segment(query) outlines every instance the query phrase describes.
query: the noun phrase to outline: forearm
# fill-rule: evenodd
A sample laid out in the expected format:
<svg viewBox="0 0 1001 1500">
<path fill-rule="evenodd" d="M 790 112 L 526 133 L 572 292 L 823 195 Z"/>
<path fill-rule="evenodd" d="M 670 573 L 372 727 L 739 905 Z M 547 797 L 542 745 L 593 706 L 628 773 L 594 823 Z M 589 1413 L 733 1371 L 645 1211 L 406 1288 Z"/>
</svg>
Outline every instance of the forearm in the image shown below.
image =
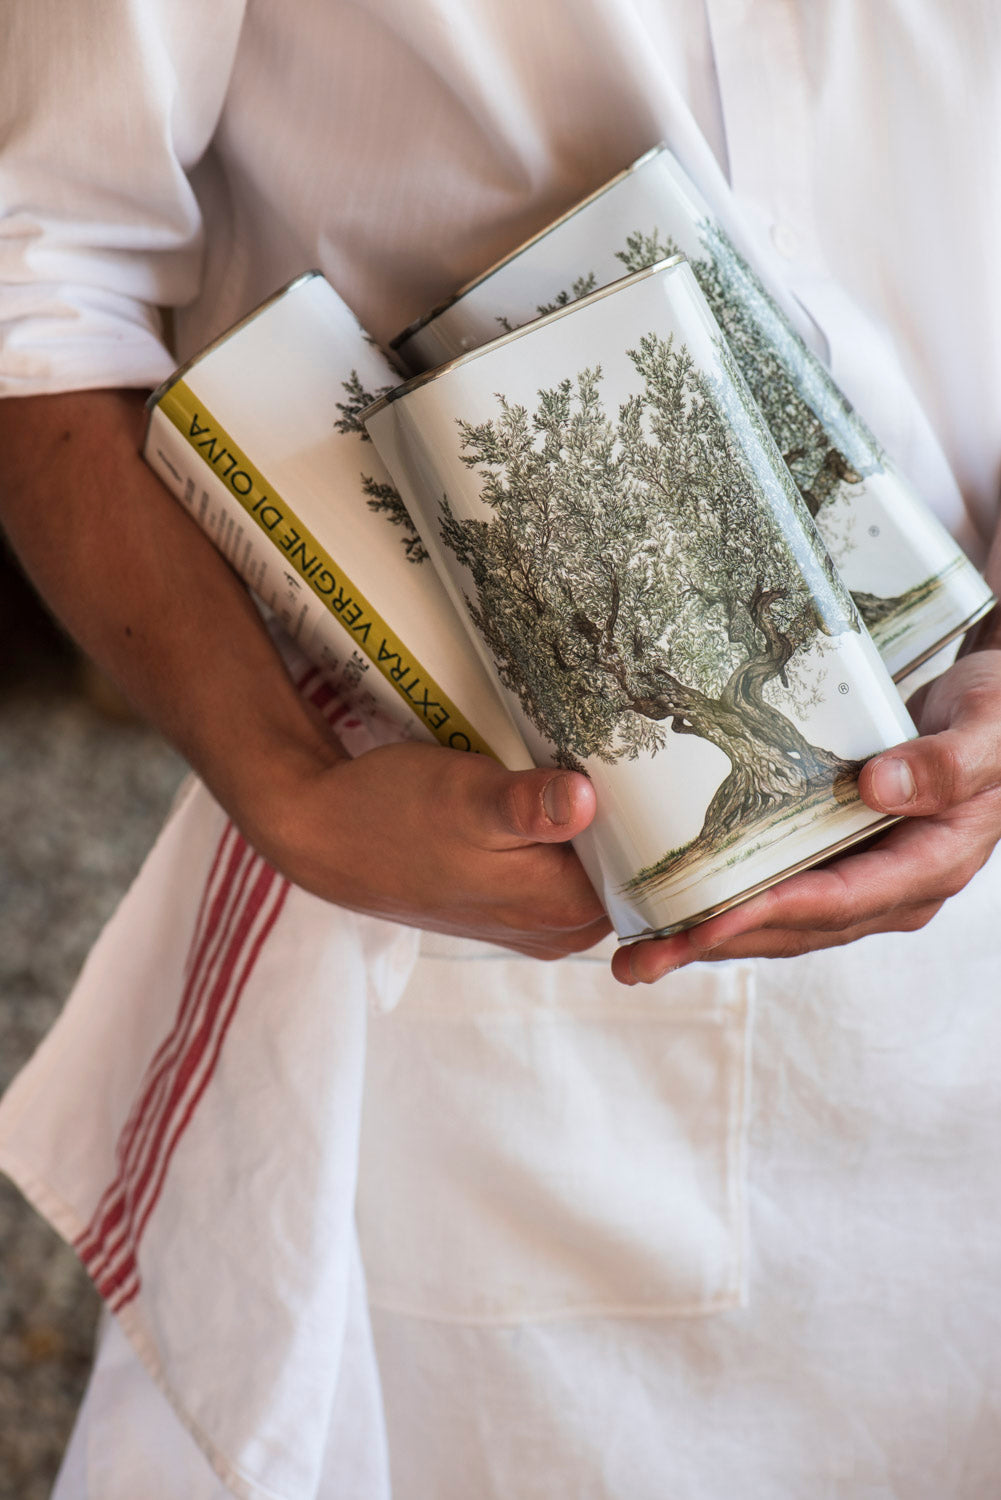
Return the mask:
<svg viewBox="0 0 1001 1500">
<path fill-rule="evenodd" d="M 139 393 L 102 391 L 0 401 L 0 519 L 37 588 L 70 633 L 191 763 L 227 810 L 253 836 L 264 836 L 254 821 L 259 788 L 274 786 L 282 777 L 329 765 L 340 753 L 301 702 L 244 586 L 139 456 L 144 407 Z"/>
<path fill-rule="evenodd" d="M 189 760 L 250 840 L 289 878 L 329 901 L 406 923 L 498 942 L 544 958 L 586 949 L 609 930 L 607 919 L 568 843 L 594 815 L 593 790 L 584 776 L 554 770 L 511 773 L 487 757 L 413 743 L 384 748 L 350 761 L 298 696 L 252 602 L 237 577 L 139 457 L 143 402 L 134 394 L 105 392 L 0 402 L 0 516 L 36 585 L 70 632 Z"/>
</svg>

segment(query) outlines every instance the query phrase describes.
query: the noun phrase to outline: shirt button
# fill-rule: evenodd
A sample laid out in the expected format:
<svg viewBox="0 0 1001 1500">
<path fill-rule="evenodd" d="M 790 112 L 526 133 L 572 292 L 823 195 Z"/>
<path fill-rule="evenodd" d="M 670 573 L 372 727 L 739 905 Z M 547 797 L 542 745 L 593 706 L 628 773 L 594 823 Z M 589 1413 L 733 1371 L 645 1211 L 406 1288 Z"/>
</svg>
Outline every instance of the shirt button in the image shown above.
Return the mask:
<svg viewBox="0 0 1001 1500">
<path fill-rule="evenodd" d="M 788 224 L 776 223 L 771 228 L 771 238 L 775 248 L 784 258 L 792 259 L 798 254 L 800 247 L 800 239 L 796 232 Z"/>
</svg>

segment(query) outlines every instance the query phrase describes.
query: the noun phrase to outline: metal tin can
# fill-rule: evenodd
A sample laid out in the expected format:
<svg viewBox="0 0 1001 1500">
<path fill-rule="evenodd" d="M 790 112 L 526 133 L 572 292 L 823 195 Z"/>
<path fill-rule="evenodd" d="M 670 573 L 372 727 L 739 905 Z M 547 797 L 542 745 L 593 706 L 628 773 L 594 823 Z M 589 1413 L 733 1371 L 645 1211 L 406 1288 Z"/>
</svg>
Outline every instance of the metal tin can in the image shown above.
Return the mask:
<svg viewBox="0 0 1001 1500">
<path fill-rule="evenodd" d="M 913 491 L 722 229 L 699 192 L 668 149 L 658 146 L 554 223 L 412 325 L 391 343 L 411 370 L 426 370 L 496 337 L 499 328 L 512 329 L 621 276 L 675 253 L 685 254 L 802 495 L 893 677 L 900 681 L 989 610 L 995 601 L 981 575 L 927 506 Z"/>
<path fill-rule="evenodd" d="M 402 735 L 492 754 L 513 769 L 532 763 L 432 568 L 408 515 L 357 419 L 358 411 L 399 378 L 331 287 L 317 272 L 298 278 L 180 369 L 150 397 L 143 454 L 146 460 L 309 658 L 327 673 L 339 693 L 363 711 L 382 713 L 393 720 Z"/>
<path fill-rule="evenodd" d="M 622 940 L 668 933 L 694 924 L 790 874 L 848 847 L 890 821 L 859 799 L 856 774 L 866 758 L 916 733 L 903 704 L 839 577 L 686 262 L 679 257 L 632 275 L 389 393 L 361 415 L 458 607 L 464 611 L 537 763 L 579 768 L 591 777 L 597 791 L 597 819 L 576 846 Z"/>
</svg>

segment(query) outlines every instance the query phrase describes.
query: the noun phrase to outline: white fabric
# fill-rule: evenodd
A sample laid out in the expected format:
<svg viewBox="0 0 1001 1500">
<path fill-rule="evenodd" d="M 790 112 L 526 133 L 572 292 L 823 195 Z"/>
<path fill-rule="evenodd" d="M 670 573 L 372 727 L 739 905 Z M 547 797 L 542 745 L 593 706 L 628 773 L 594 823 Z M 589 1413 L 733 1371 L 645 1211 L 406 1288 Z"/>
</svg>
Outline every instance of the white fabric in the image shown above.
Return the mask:
<svg viewBox="0 0 1001 1500">
<path fill-rule="evenodd" d="M 0 1154 L 5 1168 L 82 1255 L 139 1356 L 239 1496 L 315 1494 L 324 1451 L 346 1404 L 361 1415 L 341 1435 L 359 1448 L 360 1473 L 384 1470 L 380 1406 L 353 1219 L 366 1011 L 393 1005 L 415 961 L 418 933 L 334 909 L 281 880 L 240 839 L 200 784 L 191 781 L 135 883 L 93 951 L 60 1022 L 4 1097 Z M 149 1391 L 142 1380 L 122 1405 L 136 1357 L 113 1339 L 89 1404 L 96 1409 L 85 1493 L 188 1496 L 181 1453 L 176 1466 L 160 1465 L 141 1414 Z M 86 1235 L 97 1214 L 108 1215 L 107 1254 L 89 1255 Z M 361 752 L 373 743 L 362 726 L 342 715 L 338 727 Z M 166 1446 L 179 1424 L 164 1409 L 152 1419 Z M 113 1448 L 100 1436 L 106 1429 L 122 1434 Z M 105 1191 L 123 1181 L 120 1197 Z"/>
<path fill-rule="evenodd" d="M 136 1267 L 109 1292 L 130 1341 L 109 1333 L 58 1493 L 61 1500 L 239 1495 L 271 1500 L 384 1499 L 387 1451 L 394 1500 L 576 1496 L 588 1500 L 774 1500 L 805 1494 L 864 1500 L 980 1500 L 997 1487 L 1001 1358 L 997 1289 L 1001 1204 L 991 1188 L 999 1141 L 996 921 L 999 859 L 926 930 L 794 962 L 689 970 L 638 996 L 611 983 L 605 950 L 550 968 L 429 937 L 416 964 L 412 934 L 332 910 L 260 878 L 277 910 L 146 1223 L 134 1217 Z M 111 0 L 71 12 L 51 0 L 19 0 L 6 28 L 17 74 L 0 91 L 5 150 L 0 167 L 0 391 L 155 382 L 169 367 L 146 304 L 184 303 L 178 334 L 187 353 L 305 266 L 317 263 L 369 328 L 383 338 L 659 139 L 670 142 L 888 446 L 971 549 L 983 549 L 997 518 L 1001 432 L 1001 282 L 989 260 L 998 239 L 1001 16 L 990 0 L 872 6 L 867 0 L 494 0 L 216 1 Z M 180 808 L 92 957 L 60 1023 L 0 1107 L 0 1161 L 64 1233 L 76 1239 L 118 1171 L 118 1141 L 185 992 L 184 965 L 223 820 L 197 789 Z"/>
<path fill-rule="evenodd" d="M 1001 296 L 990 253 L 1001 232 L 1001 17 L 991 0 L 959 0 L 947 13 L 933 0 L 874 7 L 861 0 L 685 0 L 364 0 L 297 0 L 294 19 L 273 1 L 109 0 L 68 13 L 56 0 L 16 0 L 7 17 L 7 74 L 0 97 L 0 203 L 5 217 L 0 246 L 0 393 L 160 380 L 171 364 L 149 337 L 146 304 L 180 305 L 180 354 L 190 353 L 308 264 L 318 264 L 373 335 L 384 339 L 662 137 L 668 141 L 777 287 L 815 312 L 841 382 L 932 502 L 950 514 L 953 494 L 899 377 L 898 357 L 933 421 L 982 537 L 992 529 L 997 501 Z"/>
</svg>

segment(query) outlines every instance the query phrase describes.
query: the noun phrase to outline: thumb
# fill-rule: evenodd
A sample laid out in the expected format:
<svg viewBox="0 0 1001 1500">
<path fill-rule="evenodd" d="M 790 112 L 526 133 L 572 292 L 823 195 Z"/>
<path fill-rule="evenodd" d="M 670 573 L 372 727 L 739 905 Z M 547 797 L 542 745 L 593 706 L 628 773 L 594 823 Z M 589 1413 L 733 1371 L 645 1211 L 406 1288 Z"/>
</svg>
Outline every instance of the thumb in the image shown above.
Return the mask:
<svg viewBox="0 0 1001 1500">
<path fill-rule="evenodd" d="M 596 809 L 595 792 L 590 780 L 582 773 L 548 769 L 506 773 L 495 785 L 492 802 L 484 810 L 484 826 L 488 847 L 501 849 L 539 842 L 560 842 L 572 839 L 591 823 Z"/>
<path fill-rule="evenodd" d="M 989 737 L 957 729 L 950 729 L 914 740 L 870 761 L 863 769 L 859 779 L 859 790 L 865 801 L 877 810 L 909 816 L 927 816 L 942 813 L 971 800 L 981 792 L 997 784 L 1001 770 L 996 744 L 985 743 Z"/>
<path fill-rule="evenodd" d="M 929 685 L 919 712 L 923 735 L 876 757 L 865 766 L 859 778 L 859 790 L 865 801 L 877 810 L 913 816 L 935 815 L 960 806 L 1001 782 L 1001 651 L 985 651 L 964 658 Z"/>
</svg>

